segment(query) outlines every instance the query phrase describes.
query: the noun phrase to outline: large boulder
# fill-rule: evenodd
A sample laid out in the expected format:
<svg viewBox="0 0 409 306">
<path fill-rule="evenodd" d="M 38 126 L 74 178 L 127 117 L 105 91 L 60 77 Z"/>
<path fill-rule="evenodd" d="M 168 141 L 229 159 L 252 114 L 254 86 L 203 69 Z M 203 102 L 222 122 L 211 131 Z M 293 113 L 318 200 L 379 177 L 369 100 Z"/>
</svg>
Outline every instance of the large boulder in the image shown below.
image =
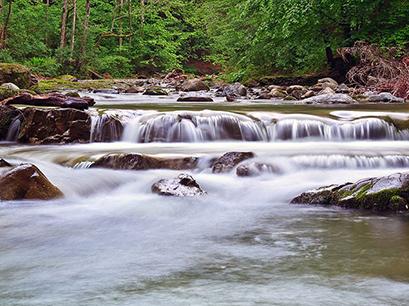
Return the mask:
<svg viewBox="0 0 409 306">
<path fill-rule="evenodd" d="M 20 118 L 22 118 L 22 112 L 19 110 L 11 106 L 1 106 L 0 104 L 0 140 L 7 140 L 8 132 L 9 134 L 10 127 L 14 121 Z"/>
<path fill-rule="evenodd" d="M 22 93 L 22 94 L 6 99 L 0 103 L 6 105 L 19 104 L 37 106 L 44 106 L 66 108 L 73 108 L 82 110 L 87 109 L 91 106 L 95 104 L 94 99 L 87 97 L 75 97 L 70 95 L 66 95 L 57 93 L 52 93 L 44 95 L 34 95 L 27 93 Z"/>
<path fill-rule="evenodd" d="M 332 185 L 305 192 L 293 199 L 290 203 L 297 204 L 330 205 L 340 206 L 344 208 L 365 209 L 376 211 L 405 211 L 409 210 L 409 172 L 405 173 L 399 173 L 387 176 L 363 179 L 355 183 L 348 183 L 340 185 Z"/>
<path fill-rule="evenodd" d="M 322 94 L 320 95 L 319 95 L 302 100 L 303 103 L 308 104 L 355 104 L 358 102 L 357 101 L 353 99 L 353 98 L 346 94 Z"/>
<path fill-rule="evenodd" d="M 58 143 L 62 144 L 67 143 L 85 143 L 89 142 L 90 138 L 91 120 L 89 115 L 85 112 L 73 109 L 52 109 L 30 108 L 26 108 L 23 112 L 24 119 L 23 119 L 18 137 L 18 141 L 22 143 L 41 144 L 47 144 Z"/>
<path fill-rule="evenodd" d="M 212 169 L 213 174 L 214 173 L 222 173 L 229 172 L 240 163 L 245 160 L 250 159 L 255 157 L 254 153 L 250 152 L 229 152 L 227 153 L 226 153 L 222 156 L 214 161 Z"/>
<path fill-rule="evenodd" d="M 104 168 L 120 170 L 139 170 L 160 169 L 183 170 L 187 170 L 196 168 L 198 163 L 198 158 L 194 157 L 176 158 L 159 158 L 146 155 L 138 154 L 108 154 L 96 160 L 91 166 L 93 168 Z"/>
<path fill-rule="evenodd" d="M 47 179 L 45 175 L 35 166 L 30 164 L 25 164 L 13 168 L 0 176 L 0 200 L 4 201 L 19 200 L 49 200 L 63 197 L 63 193 Z"/>
<path fill-rule="evenodd" d="M 194 91 L 206 91 L 210 90 L 209 86 L 203 81 L 200 79 L 190 79 L 192 80 L 188 80 L 184 81 L 180 88 L 181 91 L 187 91 L 185 92 Z"/>
<path fill-rule="evenodd" d="M 153 184 L 151 188 L 152 192 L 164 196 L 189 197 L 205 195 L 206 193 L 200 186 L 193 178 L 192 176 L 185 174 L 180 174 L 177 178 L 167 179 L 163 179 Z"/>
<path fill-rule="evenodd" d="M 29 88 L 32 82 L 30 70 L 26 67 L 19 64 L 0 63 L 0 84 L 7 83 L 12 83 L 16 85 L 20 88 Z"/>
</svg>

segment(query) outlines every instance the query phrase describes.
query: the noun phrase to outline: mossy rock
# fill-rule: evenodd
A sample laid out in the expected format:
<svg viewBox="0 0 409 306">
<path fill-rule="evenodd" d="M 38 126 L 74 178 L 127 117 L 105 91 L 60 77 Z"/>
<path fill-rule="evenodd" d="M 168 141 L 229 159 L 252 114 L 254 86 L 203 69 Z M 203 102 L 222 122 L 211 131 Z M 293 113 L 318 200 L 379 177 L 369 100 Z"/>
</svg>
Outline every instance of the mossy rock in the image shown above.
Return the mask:
<svg viewBox="0 0 409 306">
<path fill-rule="evenodd" d="M 31 75 L 30 70 L 26 67 L 22 65 L 18 64 L 2 63 L 0 63 L 0 83 L 13 83 L 16 85 L 20 88 L 29 88 L 31 83 Z"/>
<path fill-rule="evenodd" d="M 299 204 L 333 205 L 351 209 L 363 209 L 375 211 L 409 211 L 409 172 L 406 173 L 398 173 L 382 177 L 365 179 L 352 184 L 348 183 L 344 185 L 333 185 L 306 192 L 293 199 L 291 203 Z"/>
<path fill-rule="evenodd" d="M 0 86 L 0 101 L 1 101 L 14 96 L 19 94 L 20 92 L 19 90 L 15 90 L 3 87 Z"/>
<path fill-rule="evenodd" d="M 33 90 L 38 93 L 43 93 L 55 91 L 68 90 L 82 90 L 105 89 L 110 89 L 115 84 L 114 80 L 89 80 L 77 81 L 74 77 L 70 76 L 62 76 L 62 77 L 44 80 L 40 80 L 37 85 L 31 88 Z"/>
</svg>

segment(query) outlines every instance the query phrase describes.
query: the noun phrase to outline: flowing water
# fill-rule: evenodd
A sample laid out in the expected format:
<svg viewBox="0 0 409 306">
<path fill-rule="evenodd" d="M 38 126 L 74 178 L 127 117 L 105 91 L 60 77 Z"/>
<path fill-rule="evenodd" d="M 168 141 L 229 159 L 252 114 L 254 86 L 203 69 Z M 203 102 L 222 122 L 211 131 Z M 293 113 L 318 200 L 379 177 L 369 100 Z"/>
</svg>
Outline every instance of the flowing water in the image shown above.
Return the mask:
<svg viewBox="0 0 409 306">
<path fill-rule="evenodd" d="M 64 199 L 47 202 L 26 201 L 0 204 L 0 305 L 405 305 L 409 299 L 409 219 L 407 215 L 381 215 L 330 208 L 288 205 L 291 198 L 304 191 L 319 186 L 405 171 L 409 168 L 409 133 L 402 124 L 409 116 L 405 110 L 392 108 L 388 110 L 371 107 L 358 110 L 332 108 L 328 110 L 297 109 L 254 105 L 228 112 L 217 103 L 212 111 L 177 104 L 149 109 L 129 102 L 117 108 L 104 97 L 97 96 L 99 109 L 90 111 L 93 116 L 93 141 L 111 137 L 111 141 L 77 145 L 51 146 L 23 146 L 10 142 L 0 145 L 0 156 L 13 163 L 33 162 L 67 195 Z M 198 156 L 203 161 L 196 170 L 189 172 L 209 194 L 198 198 L 164 198 L 150 193 L 150 186 L 161 178 L 178 176 L 179 170 L 120 171 L 88 168 L 95 159 L 106 153 L 142 153 L 158 156 Z M 227 151 L 254 151 L 257 161 L 273 164 L 280 171 L 247 178 L 237 177 L 235 173 L 213 174 L 205 162 Z M 10 135 L 11 141 L 19 126 L 14 125 Z M 112 118 L 121 123 L 122 129 L 111 122 Z"/>
</svg>

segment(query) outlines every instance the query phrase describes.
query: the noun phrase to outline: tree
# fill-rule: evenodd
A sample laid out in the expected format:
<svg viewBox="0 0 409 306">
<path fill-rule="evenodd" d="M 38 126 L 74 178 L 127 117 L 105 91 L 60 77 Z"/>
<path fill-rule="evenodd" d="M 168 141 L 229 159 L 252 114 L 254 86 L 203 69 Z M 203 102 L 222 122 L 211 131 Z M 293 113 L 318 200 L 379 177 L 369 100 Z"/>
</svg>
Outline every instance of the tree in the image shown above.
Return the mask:
<svg viewBox="0 0 409 306">
<path fill-rule="evenodd" d="M 63 3 L 63 7 L 61 23 L 60 38 L 60 49 L 65 48 L 66 44 L 66 30 L 67 26 L 68 10 L 68 0 L 64 0 Z"/>
</svg>

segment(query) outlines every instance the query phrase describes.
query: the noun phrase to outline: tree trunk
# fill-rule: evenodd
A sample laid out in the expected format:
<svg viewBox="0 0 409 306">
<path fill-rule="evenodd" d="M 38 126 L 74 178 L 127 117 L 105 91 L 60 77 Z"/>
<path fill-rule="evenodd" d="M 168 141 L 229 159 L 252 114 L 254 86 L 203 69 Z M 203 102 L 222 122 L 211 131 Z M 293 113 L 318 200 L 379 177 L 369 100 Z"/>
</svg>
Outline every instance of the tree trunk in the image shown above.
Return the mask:
<svg viewBox="0 0 409 306">
<path fill-rule="evenodd" d="M 12 1 L 10 1 L 8 5 L 8 9 L 6 18 L 4 22 L 1 30 L 0 45 L 0 49 L 4 49 L 6 46 L 7 32 L 10 19 L 12 10 Z"/>
<path fill-rule="evenodd" d="M 86 55 L 86 50 L 88 37 L 89 29 L 90 9 L 90 4 L 91 0 L 86 0 L 85 6 L 86 14 L 83 25 L 83 33 L 80 51 L 81 57 L 81 61 L 83 61 Z"/>
<path fill-rule="evenodd" d="M 129 33 L 133 33 L 133 29 L 131 28 L 133 28 L 132 15 L 132 1 L 130 0 L 128 0 L 128 17 L 129 21 L 128 19 L 129 25 Z M 132 34 L 129 38 L 129 43 L 133 42 L 132 41 Z"/>
<path fill-rule="evenodd" d="M 124 0 L 119 0 L 119 46 L 122 47 L 123 43 L 123 36 L 122 38 L 123 30 L 123 12 Z"/>
<path fill-rule="evenodd" d="M 143 34 L 144 25 L 145 21 L 145 0 L 140 0 L 141 9 L 140 7 L 141 13 L 140 18 L 141 20 L 140 19 L 141 26 L 140 24 L 141 28 L 141 33 Z"/>
<path fill-rule="evenodd" d="M 77 1 L 75 0 L 73 0 L 73 10 L 72 23 L 71 40 L 70 46 L 71 56 L 72 58 L 74 50 L 75 46 L 75 38 L 76 28 L 77 10 Z"/>
<path fill-rule="evenodd" d="M 4 48 L 3 47 L 2 41 L 3 33 L 3 24 L 1 18 L 0 20 L 0 49 Z M 4 15 L 3 14 L 3 0 L 0 0 L 0 16 Z"/>
<path fill-rule="evenodd" d="M 49 12 L 50 0 L 46 0 L 46 6 L 45 19 L 46 25 L 45 42 L 46 46 L 48 46 L 49 34 Z"/>
<path fill-rule="evenodd" d="M 61 25 L 60 36 L 60 48 L 64 48 L 66 45 L 66 30 L 68 11 L 68 0 L 64 0 L 63 5 L 63 9 Z"/>
</svg>

